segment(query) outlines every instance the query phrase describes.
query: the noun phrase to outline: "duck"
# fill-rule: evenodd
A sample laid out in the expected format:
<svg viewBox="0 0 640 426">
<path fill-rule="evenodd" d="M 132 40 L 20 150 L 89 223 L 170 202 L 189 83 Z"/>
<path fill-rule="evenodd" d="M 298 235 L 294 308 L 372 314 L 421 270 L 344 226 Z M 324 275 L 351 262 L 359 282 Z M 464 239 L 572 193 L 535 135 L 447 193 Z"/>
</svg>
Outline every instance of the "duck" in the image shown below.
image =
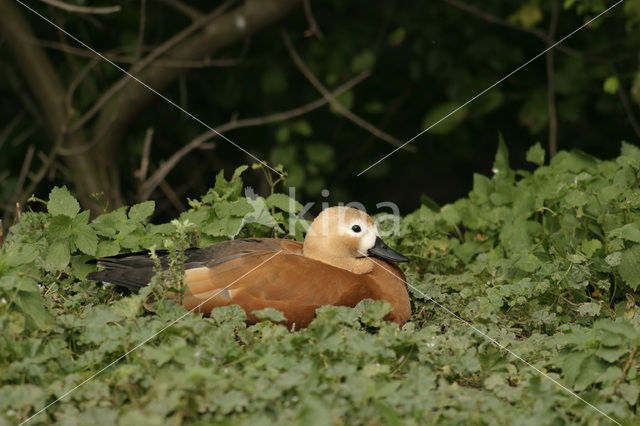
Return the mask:
<svg viewBox="0 0 640 426">
<path fill-rule="evenodd" d="M 247 324 L 253 324 L 262 320 L 253 312 L 272 307 L 281 312 L 286 319 L 283 323 L 292 328 L 306 328 L 315 317 L 316 308 L 327 305 L 354 307 L 364 299 L 383 300 L 389 303 L 393 309 L 384 319 L 403 325 L 411 316 L 411 307 L 404 274 L 397 264 L 410 260 L 387 246 L 381 238 L 374 220 L 364 212 L 353 207 L 339 206 L 324 209 L 312 222 L 303 242 L 274 238 L 247 238 L 230 240 L 203 248 L 190 248 L 185 251 L 184 280 L 185 292 L 181 295 L 169 292 L 166 297 L 181 303 L 185 309 L 207 315 L 215 308 L 235 304 L 245 311 Z M 155 273 L 153 261 L 147 251 L 99 258 L 92 261 L 104 268 L 88 275 L 89 279 L 127 288 L 136 291 L 147 285 Z M 167 253 L 160 255 L 163 266 L 167 264 Z"/>
</svg>

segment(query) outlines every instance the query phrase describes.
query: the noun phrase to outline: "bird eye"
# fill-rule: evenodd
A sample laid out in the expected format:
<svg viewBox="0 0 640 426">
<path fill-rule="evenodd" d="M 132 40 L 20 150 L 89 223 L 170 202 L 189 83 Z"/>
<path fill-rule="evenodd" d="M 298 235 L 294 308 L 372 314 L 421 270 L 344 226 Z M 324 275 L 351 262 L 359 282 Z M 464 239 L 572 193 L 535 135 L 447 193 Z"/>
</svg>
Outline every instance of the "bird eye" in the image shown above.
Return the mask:
<svg viewBox="0 0 640 426">
<path fill-rule="evenodd" d="M 358 233 L 361 231 L 361 227 L 358 225 L 353 225 L 351 229 L 355 232 Z"/>
</svg>

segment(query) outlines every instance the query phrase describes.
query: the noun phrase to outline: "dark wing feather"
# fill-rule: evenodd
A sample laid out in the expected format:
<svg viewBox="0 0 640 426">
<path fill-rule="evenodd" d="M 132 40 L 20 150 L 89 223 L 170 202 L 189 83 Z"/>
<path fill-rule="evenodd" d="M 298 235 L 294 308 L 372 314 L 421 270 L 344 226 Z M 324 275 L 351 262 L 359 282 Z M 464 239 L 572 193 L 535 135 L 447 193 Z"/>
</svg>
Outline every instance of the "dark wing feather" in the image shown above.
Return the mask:
<svg viewBox="0 0 640 426">
<path fill-rule="evenodd" d="M 147 251 L 134 253 L 122 254 L 92 260 L 87 263 L 96 263 L 104 268 L 104 270 L 90 273 L 87 279 L 102 281 L 129 288 L 137 291 L 149 283 L 154 274 L 153 270 L 154 264 Z M 205 266 L 209 267 L 259 251 L 277 251 L 283 249 L 282 242 L 288 240 L 271 239 L 267 238 L 263 239 L 242 239 L 226 241 L 206 248 L 190 248 L 184 251 L 186 256 L 185 269 L 191 269 Z M 164 250 L 156 251 L 163 267 L 168 265 L 168 252 Z"/>
</svg>

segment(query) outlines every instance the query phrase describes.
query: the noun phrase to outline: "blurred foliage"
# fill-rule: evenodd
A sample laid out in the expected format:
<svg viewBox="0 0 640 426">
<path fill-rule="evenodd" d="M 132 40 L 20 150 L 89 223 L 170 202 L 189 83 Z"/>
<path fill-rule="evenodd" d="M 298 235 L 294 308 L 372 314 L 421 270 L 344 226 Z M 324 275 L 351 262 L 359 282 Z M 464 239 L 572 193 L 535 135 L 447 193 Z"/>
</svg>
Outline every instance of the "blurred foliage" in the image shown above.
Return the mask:
<svg viewBox="0 0 640 426">
<path fill-rule="evenodd" d="M 478 334 L 479 330 L 623 424 L 633 424 L 638 417 L 640 321 L 638 288 L 640 272 L 640 150 L 625 142 L 617 159 L 603 161 L 577 150 L 561 152 L 545 167 L 545 151 L 533 144 L 526 157 L 536 165 L 534 172 L 510 168 L 507 145 L 500 140 L 491 178 L 477 173 L 470 195 L 440 208 L 426 197 L 422 207 L 402 219 L 399 232 L 387 242 L 412 258 L 406 269 L 415 316 L 401 328 L 382 320 L 390 307 L 384 302 L 363 301 L 355 308 L 322 306 L 308 329 L 293 332 L 273 323 L 282 317 L 272 309 L 261 311 L 262 323 L 246 327 L 244 312 L 235 306 L 215 309 L 209 319 L 187 313 L 175 304 L 160 304 L 156 314 L 144 312 L 145 293 L 126 295 L 84 279 L 93 266 L 84 263 L 92 256 L 174 245 L 174 237 L 199 246 L 235 236 L 272 236 L 291 231 L 300 239 L 296 214 L 301 207 L 280 192 L 247 201 L 241 197 L 245 167 L 238 168 L 228 181 L 221 173 L 212 188 L 174 222 L 154 226 L 147 221 L 155 206 L 150 202 L 122 208 L 90 221 L 66 188 L 54 188 L 45 202 L 47 212 L 25 212 L 8 233 L 0 258 L 0 422 L 15 423 L 31 415 L 177 319 L 181 319 L 37 417 L 31 423 L 171 424 L 426 424 L 609 424 L 609 420 Z M 259 220 L 244 224 L 237 217 L 249 211 Z"/>
<path fill-rule="evenodd" d="M 324 38 L 302 36 L 310 26 L 301 7 L 284 22 L 309 69 L 330 89 L 369 69 L 373 75 L 338 98 L 341 104 L 399 139 L 408 140 L 545 49 L 548 44 L 538 36 L 547 34 L 553 2 L 489 0 L 467 4 L 482 13 L 471 13 L 455 6 L 455 2 L 426 2 L 314 0 L 310 7 Z M 229 132 L 228 137 L 255 154 L 289 171 L 288 185 L 297 187 L 299 197 L 318 200 L 326 187 L 333 202 L 355 197 L 369 205 L 390 198 L 406 209 L 415 209 L 420 192 L 440 203 L 453 201 L 468 191 L 473 173 L 490 171 L 495 135 L 501 131 L 511 142 L 514 164 L 524 168 L 526 148 L 539 140 L 545 147 L 548 140 L 548 83 L 544 55 L 413 142 L 418 153 L 399 152 L 358 178 L 355 174 L 394 149 L 336 114 L 333 108 L 324 107 L 290 121 Z M 637 141 L 640 135 L 630 125 L 637 115 L 640 98 L 639 48 L 640 0 L 628 0 L 554 49 L 554 80 L 561 149 L 577 148 L 604 159 L 615 156 L 619 140 Z M 276 29 L 267 29 L 244 44 L 220 53 L 222 58 L 241 58 L 240 63 L 231 67 L 204 66 L 185 69 L 184 76 L 164 92 L 214 128 L 237 114 L 239 118 L 254 117 L 298 107 L 321 97 L 294 66 Z M 45 155 L 50 149 L 41 121 L 19 72 L 8 56 L 0 56 L 6 77 L 0 81 L 0 131 L 0 199 L 5 206 L 12 202 L 23 160 L 30 144 Z M 140 111 L 118 150 L 121 183 L 126 200 L 134 204 L 139 183 L 132 172 L 139 167 L 146 128 L 155 128 L 150 161 L 153 168 L 206 129 L 160 100 Z M 140 5 L 136 2 L 113 1 L 122 6 L 121 12 L 89 19 L 40 4 L 37 9 L 99 51 L 133 57 L 139 46 Z M 219 139 L 214 150 L 190 153 L 166 179 L 181 199 L 205 192 L 213 175 L 223 168 L 232 169 L 249 160 L 233 146 Z M 184 28 L 190 20 L 161 1 L 147 8 L 143 54 Z M 77 112 L 86 111 L 122 74 L 110 65 L 103 62 L 85 76 L 72 101 Z M 600 0 L 560 0 L 556 39 L 568 34 L 613 3 Z M 67 85 L 76 79 L 90 59 L 72 52 L 63 52 L 48 43 L 46 51 Z M 36 192 L 41 197 L 54 185 L 70 184 L 65 166 L 56 163 Z M 52 26 L 24 11 L 39 39 L 60 42 Z M 158 191 L 156 217 L 167 220 L 177 212 Z M 245 178 L 261 195 L 267 193 L 260 172 L 249 172 Z M 189 1 L 190 6 L 205 11 L 212 9 L 209 1 Z M 36 155 L 31 168 L 40 167 L 40 155 Z M 487 22 L 487 16 L 501 23 Z"/>
</svg>

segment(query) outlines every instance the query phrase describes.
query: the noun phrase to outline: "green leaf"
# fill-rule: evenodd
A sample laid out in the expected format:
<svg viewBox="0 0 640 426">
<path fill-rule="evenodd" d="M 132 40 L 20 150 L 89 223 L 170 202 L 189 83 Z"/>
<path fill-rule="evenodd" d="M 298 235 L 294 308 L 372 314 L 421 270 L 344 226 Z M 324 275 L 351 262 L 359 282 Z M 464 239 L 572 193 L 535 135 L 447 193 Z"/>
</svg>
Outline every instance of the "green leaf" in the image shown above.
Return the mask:
<svg viewBox="0 0 640 426">
<path fill-rule="evenodd" d="M 375 62 L 375 55 L 370 50 L 366 50 L 353 57 L 351 61 L 351 71 L 355 73 L 359 73 L 370 70 L 374 66 Z"/>
<path fill-rule="evenodd" d="M 283 313 L 273 308 L 264 308 L 266 309 L 252 311 L 252 315 L 253 315 L 262 320 L 268 320 L 276 323 L 281 322 L 287 321 L 287 320 Z"/>
<path fill-rule="evenodd" d="M 141 222 L 146 219 L 152 215 L 155 209 L 155 201 L 146 201 L 141 203 L 133 205 L 130 209 L 128 215 L 130 219 L 137 222 Z"/>
<path fill-rule="evenodd" d="M 49 200 L 47 203 L 47 210 L 52 216 L 63 215 L 73 218 L 77 215 L 80 210 L 79 202 L 69 193 L 65 185 L 61 188 L 55 186 L 49 194 Z"/>
<path fill-rule="evenodd" d="M 508 21 L 518 24 L 526 28 L 530 28 L 534 27 L 541 21 L 543 17 L 542 12 L 537 2 L 532 1 L 520 7 L 516 12 L 509 16 Z"/>
<path fill-rule="evenodd" d="M 403 43 L 406 37 L 406 29 L 403 27 L 399 27 L 390 33 L 387 39 L 387 44 L 390 46 L 394 46 L 392 47 L 398 46 Z"/>
<path fill-rule="evenodd" d="M 637 384 L 633 383 L 621 383 L 617 389 L 617 393 L 621 395 L 627 402 L 630 406 L 634 406 L 638 400 L 638 397 L 640 392 L 640 388 Z"/>
<path fill-rule="evenodd" d="M 597 303 L 589 302 L 588 303 L 584 303 L 582 304 L 578 307 L 578 311 L 581 316 L 595 316 L 599 315 L 601 309 L 601 305 Z"/>
<path fill-rule="evenodd" d="M 611 76 L 604 81 L 603 86 L 603 91 L 608 94 L 616 94 L 619 89 L 619 80 L 617 77 Z"/>
<path fill-rule="evenodd" d="M 619 272 L 621 277 L 632 290 L 636 290 L 640 285 L 640 245 L 634 245 L 632 248 L 624 250 L 622 253 L 620 265 L 618 267 Z"/>
<path fill-rule="evenodd" d="M 51 315 L 45 310 L 41 296 L 39 293 L 31 292 L 25 292 L 21 291 L 17 293 L 14 301 L 21 311 L 28 315 L 33 321 L 38 328 L 45 328 L 51 323 L 52 319 Z"/>
<path fill-rule="evenodd" d="M 622 238 L 626 240 L 635 242 L 640 244 L 640 226 L 634 223 L 630 223 L 623 226 L 610 231 L 609 237 L 613 237 Z"/>
<path fill-rule="evenodd" d="M 498 147 L 492 170 L 495 175 L 504 175 L 508 174 L 509 170 L 509 152 L 506 144 L 503 139 L 502 134 L 500 134 Z"/>
<path fill-rule="evenodd" d="M 529 149 L 526 154 L 526 160 L 540 166 L 544 165 L 545 154 L 545 150 L 541 146 L 539 142 L 538 142 Z"/>
<path fill-rule="evenodd" d="M 86 254 L 94 256 L 96 252 L 98 244 L 98 239 L 96 234 L 94 230 L 88 225 L 79 225 L 74 228 L 75 244 L 78 249 Z"/>
<path fill-rule="evenodd" d="M 339 95 L 334 99 L 340 105 L 346 109 L 350 111 L 353 106 L 354 102 L 354 92 L 351 90 L 349 90 Z M 340 115 L 340 113 L 332 103 L 330 106 L 330 110 L 333 114 Z"/>
<path fill-rule="evenodd" d="M 274 207 L 291 214 L 295 214 L 303 209 L 303 206 L 297 201 L 284 194 L 279 193 L 275 193 L 266 198 L 266 203 L 269 208 L 273 208 Z"/>
<path fill-rule="evenodd" d="M 45 263 L 48 270 L 54 271 L 58 271 L 64 269 L 68 264 L 70 260 L 70 254 L 69 245 L 67 241 L 59 241 L 52 244 L 48 249 L 46 258 Z"/>
<path fill-rule="evenodd" d="M 242 217 L 254 210 L 245 197 L 236 201 L 230 202 L 219 202 L 214 205 L 214 209 L 217 217 L 221 219 L 227 218 L 232 216 L 237 217 Z"/>
<path fill-rule="evenodd" d="M 466 107 L 462 107 L 460 103 L 454 102 L 447 102 L 436 106 L 428 111 L 423 119 L 422 129 L 430 132 L 434 134 L 447 134 L 456 128 L 466 117 L 468 112 Z"/>
<path fill-rule="evenodd" d="M 602 243 L 597 239 L 592 239 L 588 240 L 584 240 L 581 245 L 581 249 L 584 254 L 585 254 L 587 258 L 592 258 L 595 253 L 602 247 Z"/>
</svg>

